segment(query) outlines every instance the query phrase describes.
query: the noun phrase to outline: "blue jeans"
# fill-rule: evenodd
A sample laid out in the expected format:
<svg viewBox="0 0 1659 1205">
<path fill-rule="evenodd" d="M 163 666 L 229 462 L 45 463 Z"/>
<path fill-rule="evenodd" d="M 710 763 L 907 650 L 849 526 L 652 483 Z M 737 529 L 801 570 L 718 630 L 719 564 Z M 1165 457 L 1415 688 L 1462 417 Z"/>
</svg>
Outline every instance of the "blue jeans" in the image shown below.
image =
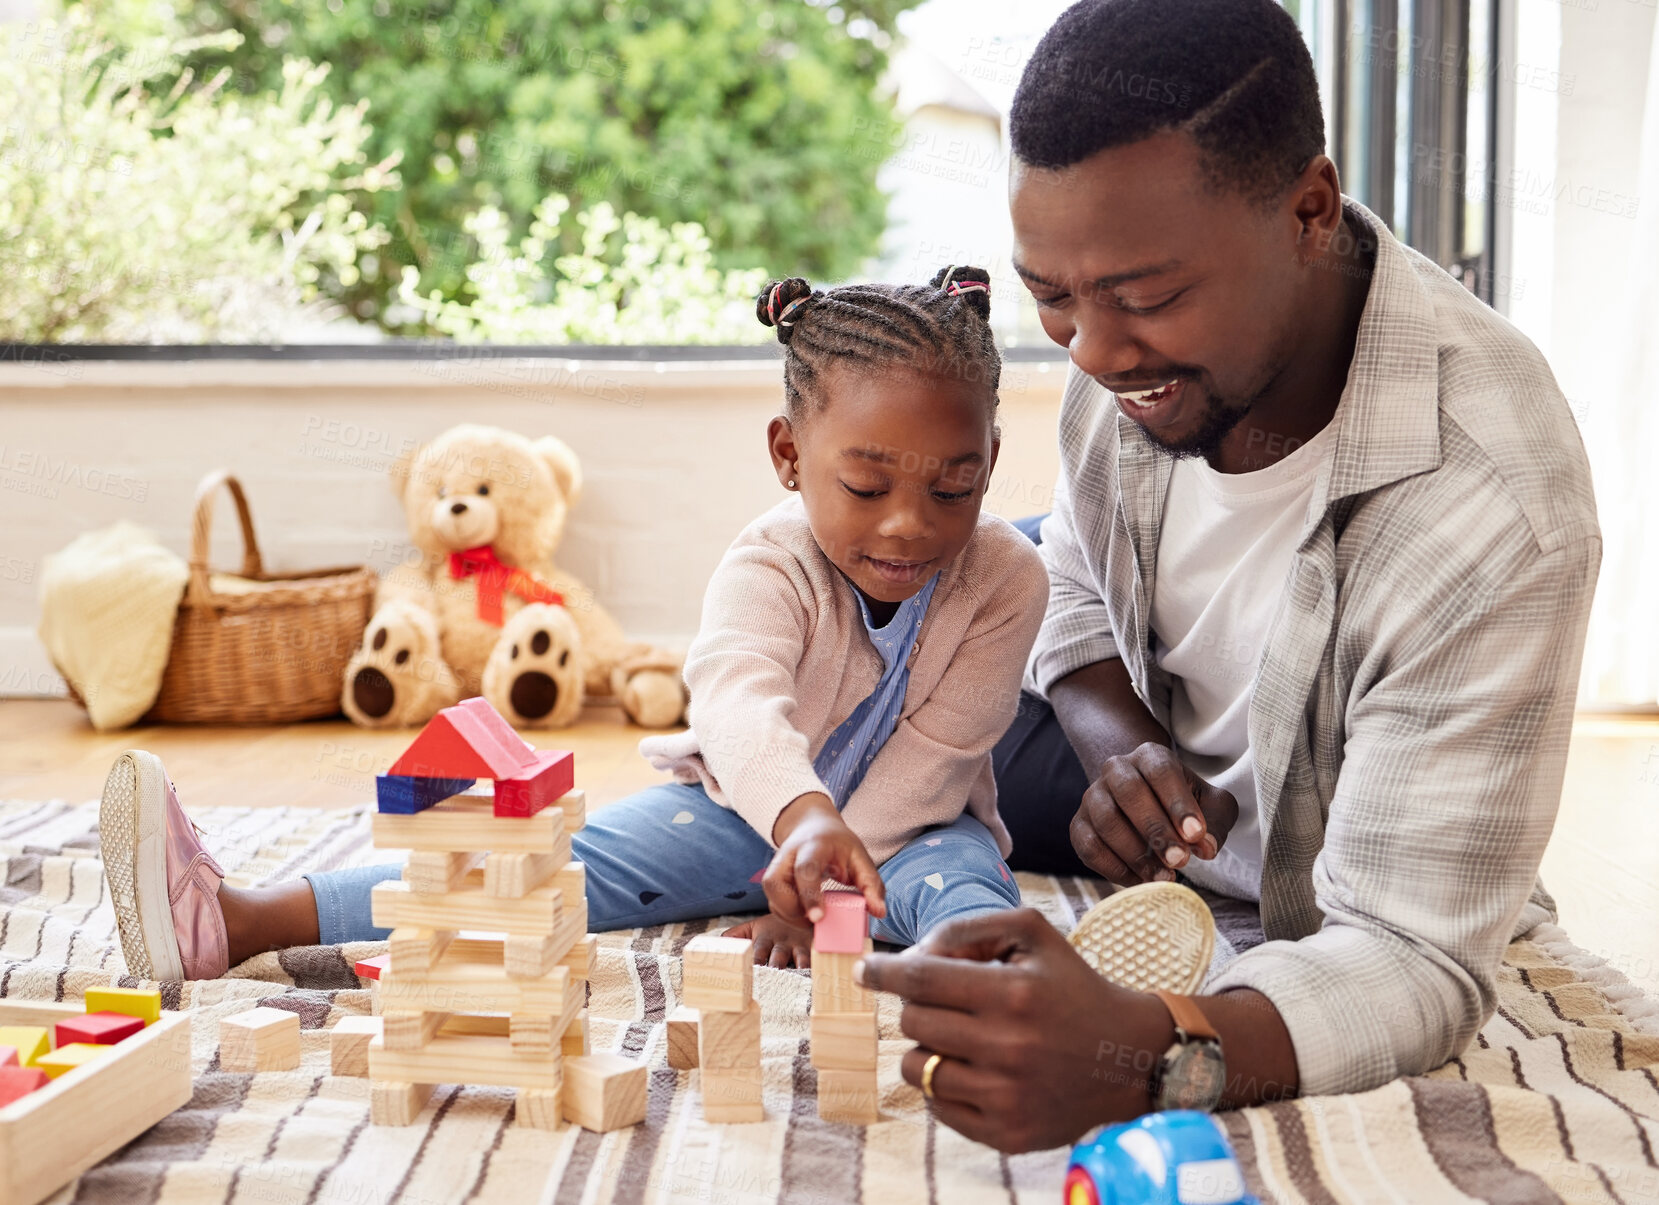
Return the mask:
<svg viewBox="0 0 1659 1205">
<path fill-rule="evenodd" d="M 764 911 L 768 905 L 758 878 L 772 857 L 771 846 L 735 813 L 714 803 L 700 786 L 664 782 L 594 811 L 585 828 L 572 836 L 573 856 L 586 865 L 590 930 L 601 931 L 660 925 L 735 913 Z M 966 812 L 953 824 L 922 832 L 879 868 L 886 888 L 887 916 L 871 924 L 874 937 L 907 946 L 947 919 L 1019 906 L 1019 891 L 987 828 Z M 317 901 L 321 943 L 384 939 L 389 931 L 372 925 L 370 899 L 373 884 L 401 875 L 400 865 L 379 865 L 306 875 Z"/>
</svg>

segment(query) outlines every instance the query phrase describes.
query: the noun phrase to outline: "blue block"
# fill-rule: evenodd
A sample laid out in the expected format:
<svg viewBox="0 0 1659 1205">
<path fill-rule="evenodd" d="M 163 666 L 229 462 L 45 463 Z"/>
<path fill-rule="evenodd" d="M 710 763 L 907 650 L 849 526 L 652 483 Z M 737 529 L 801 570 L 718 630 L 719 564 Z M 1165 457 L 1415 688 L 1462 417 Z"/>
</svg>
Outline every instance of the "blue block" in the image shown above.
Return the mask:
<svg viewBox="0 0 1659 1205">
<path fill-rule="evenodd" d="M 423 777 L 382 774 L 377 776 L 377 799 L 379 812 L 399 814 L 414 814 L 473 786 L 477 780 Z"/>
</svg>

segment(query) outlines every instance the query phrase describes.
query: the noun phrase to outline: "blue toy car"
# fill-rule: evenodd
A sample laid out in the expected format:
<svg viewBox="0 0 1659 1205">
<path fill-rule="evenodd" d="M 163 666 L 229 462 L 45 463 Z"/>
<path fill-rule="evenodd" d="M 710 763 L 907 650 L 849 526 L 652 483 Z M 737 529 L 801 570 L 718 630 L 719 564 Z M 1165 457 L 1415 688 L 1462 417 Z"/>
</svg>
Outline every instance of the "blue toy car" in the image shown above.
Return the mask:
<svg viewBox="0 0 1659 1205">
<path fill-rule="evenodd" d="M 1133 1122 L 1108 1127 L 1074 1147 L 1064 1187 L 1064 1205 L 1259 1205 L 1254 1197 L 1246 1194 L 1238 1163 L 1220 1127 L 1209 1115 L 1194 1111 L 1171 1111 L 1147 1115 Z"/>
</svg>

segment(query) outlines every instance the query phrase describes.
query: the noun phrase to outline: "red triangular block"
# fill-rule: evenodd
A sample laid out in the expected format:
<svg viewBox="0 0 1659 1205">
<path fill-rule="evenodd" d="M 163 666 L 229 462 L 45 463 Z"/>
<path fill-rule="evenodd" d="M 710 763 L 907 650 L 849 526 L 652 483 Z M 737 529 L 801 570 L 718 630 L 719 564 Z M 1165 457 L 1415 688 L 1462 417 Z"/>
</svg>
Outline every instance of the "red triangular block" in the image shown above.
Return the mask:
<svg viewBox="0 0 1659 1205">
<path fill-rule="evenodd" d="M 497 778 L 494 789 L 494 812 L 495 816 L 529 817 L 574 789 L 574 754 L 568 751 L 544 750 L 535 752 L 533 765 L 515 776 Z"/>
<path fill-rule="evenodd" d="M 387 772 L 391 775 L 430 778 L 509 778 L 533 765 L 535 753 L 483 697 L 474 697 L 439 712 Z"/>
</svg>

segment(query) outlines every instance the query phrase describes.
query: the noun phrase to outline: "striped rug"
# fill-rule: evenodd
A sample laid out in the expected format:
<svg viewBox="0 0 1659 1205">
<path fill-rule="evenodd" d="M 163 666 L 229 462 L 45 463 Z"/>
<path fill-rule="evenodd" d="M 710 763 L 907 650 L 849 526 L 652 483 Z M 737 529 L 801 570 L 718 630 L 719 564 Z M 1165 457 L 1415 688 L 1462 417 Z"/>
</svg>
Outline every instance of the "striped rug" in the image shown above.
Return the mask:
<svg viewBox="0 0 1659 1205">
<path fill-rule="evenodd" d="M 216 1202 L 347 1205 L 541 1202 L 586 1205 L 661 1201 L 809 1205 L 1058 1201 L 1065 1150 L 1007 1158 L 935 1124 L 896 1066 L 903 1048 L 894 1000 L 882 999 L 882 1122 L 863 1129 L 819 1122 L 807 1046 L 808 980 L 796 972 L 756 969 L 757 992 L 765 1012 L 766 1123 L 723 1127 L 702 1124 L 697 1076 L 666 1067 L 663 1018 L 676 1001 L 680 953 L 687 939 L 721 922 L 604 935 L 590 1002 L 593 1047 L 641 1057 L 652 1067 L 646 1123 L 605 1136 L 570 1128 L 554 1134 L 516 1126 L 510 1089 L 442 1087 L 416 1126 L 395 1130 L 367 1126 L 366 1081 L 328 1075 L 327 1031 L 341 1016 L 368 1013 L 371 1001 L 349 968 L 355 959 L 382 950 L 378 943 L 298 949 L 252 959 L 220 981 L 162 985 L 168 1007 L 194 1009 L 195 1094 L 190 1103 L 53 1197 L 54 1203 Z M 1253 1190 L 1266 1202 L 1659 1202 L 1659 1006 L 1548 925 L 1508 951 L 1498 1012 L 1463 1056 L 1437 1071 L 1358 1096 L 1308 1099 L 1223 1117 Z M 72 1000 L 92 984 L 127 983 L 97 853 L 96 804 L 0 803 L 0 996 Z M 300 870 L 376 861 L 363 812 L 218 808 L 195 814 L 233 879 L 250 885 L 292 877 Z M 249 1075 L 219 1070 L 215 1021 L 258 1003 L 293 1010 L 303 1021 L 303 1061 L 298 1071 Z M 1021 876 L 1026 899 L 1065 929 L 1098 897 L 1090 882 Z M 1220 961 L 1261 939 L 1250 909 L 1217 903 Z"/>
</svg>

